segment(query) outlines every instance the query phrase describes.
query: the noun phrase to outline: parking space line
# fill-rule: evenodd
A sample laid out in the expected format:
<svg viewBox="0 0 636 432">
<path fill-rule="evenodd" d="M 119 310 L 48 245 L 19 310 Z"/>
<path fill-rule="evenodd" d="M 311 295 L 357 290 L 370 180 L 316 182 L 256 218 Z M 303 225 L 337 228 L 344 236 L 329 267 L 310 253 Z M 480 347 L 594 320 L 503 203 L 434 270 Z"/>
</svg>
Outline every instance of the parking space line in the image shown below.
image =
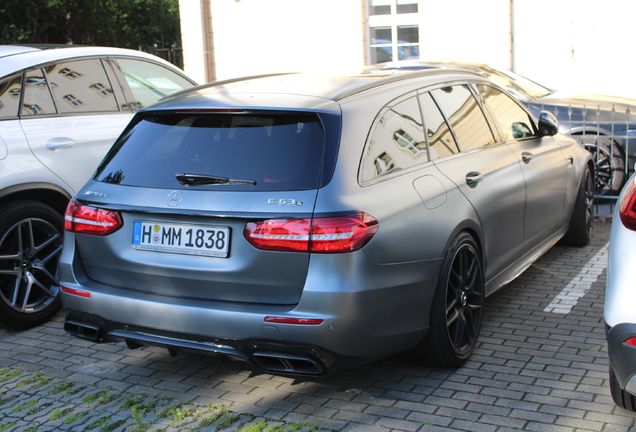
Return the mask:
<svg viewBox="0 0 636 432">
<path fill-rule="evenodd" d="M 567 285 L 552 301 L 543 311 L 561 314 L 568 314 L 578 302 L 589 290 L 593 284 L 607 267 L 607 254 L 609 243 L 608 241 L 596 254 Z"/>
</svg>

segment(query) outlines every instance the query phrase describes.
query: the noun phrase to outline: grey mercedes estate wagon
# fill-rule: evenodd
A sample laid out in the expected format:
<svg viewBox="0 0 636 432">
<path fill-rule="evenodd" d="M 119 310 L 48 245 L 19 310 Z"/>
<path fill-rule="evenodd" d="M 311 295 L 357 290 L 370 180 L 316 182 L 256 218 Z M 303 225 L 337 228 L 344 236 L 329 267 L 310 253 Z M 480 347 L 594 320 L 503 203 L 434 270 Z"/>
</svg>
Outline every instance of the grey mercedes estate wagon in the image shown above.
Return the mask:
<svg viewBox="0 0 636 432">
<path fill-rule="evenodd" d="M 256 77 L 212 83 L 173 95 L 136 114 L 90 180 L 68 206 L 65 217 L 65 243 L 59 267 L 66 332 L 96 342 L 125 341 L 130 349 L 155 344 L 175 352 L 193 350 L 246 361 L 266 372 L 291 375 L 319 375 L 407 350 L 415 361 L 434 366 L 460 366 L 475 349 L 483 317 L 484 297 L 507 284 L 560 239 L 574 245 L 586 245 L 592 233 L 593 165 L 588 151 L 575 141 L 557 133 L 558 125 L 552 114 L 542 113 L 538 120 L 504 90 L 482 76 L 463 70 L 435 69 L 389 76 L 314 76 L 299 74 Z"/>
</svg>

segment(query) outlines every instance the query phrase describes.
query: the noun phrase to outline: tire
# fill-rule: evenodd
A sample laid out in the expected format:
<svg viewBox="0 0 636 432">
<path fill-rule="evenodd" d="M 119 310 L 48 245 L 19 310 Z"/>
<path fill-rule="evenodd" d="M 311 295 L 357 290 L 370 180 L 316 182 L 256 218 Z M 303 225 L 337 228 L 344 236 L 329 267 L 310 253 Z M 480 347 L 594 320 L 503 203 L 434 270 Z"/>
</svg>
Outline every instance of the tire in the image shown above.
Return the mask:
<svg viewBox="0 0 636 432">
<path fill-rule="evenodd" d="M 58 259 L 62 249 L 63 217 L 52 208 L 40 202 L 27 200 L 10 203 L 0 208 L 0 325 L 14 329 L 27 329 L 41 324 L 47 321 L 60 309 L 61 303 L 59 297 L 60 288 L 57 279 Z"/>
<path fill-rule="evenodd" d="M 617 406 L 632 411 L 636 411 L 636 397 L 628 392 L 621 389 L 615 374 L 611 366 L 610 365 L 609 372 L 609 377 L 610 391 L 612 398 Z"/>
<path fill-rule="evenodd" d="M 430 315 L 430 329 L 421 343 L 409 352 L 411 359 L 422 364 L 438 367 L 458 367 L 465 363 L 472 353 L 476 345 L 483 317 L 484 289 L 483 269 L 478 247 L 472 236 L 465 232 L 459 234 L 453 241 L 447 252 L 432 303 Z"/>
<path fill-rule="evenodd" d="M 624 151 L 612 138 L 602 135 L 588 133 L 584 135 L 574 135 L 573 137 L 580 141 L 584 145 L 586 149 L 592 153 L 595 166 L 595 194 L 601 196 L 618 196 L 627 179 L 625 168 L 626 164 Z"/>
<path fill-rule="evenodd" d="M 574 208 L 570 220 L 568 230 L 563 239 L 563 243 L 567 245 L 581 247 L 587 245 L 591 239 L 593 228 L 594 183 L 590 168 L 586 167 L 576 198 Z"/>
</svg>

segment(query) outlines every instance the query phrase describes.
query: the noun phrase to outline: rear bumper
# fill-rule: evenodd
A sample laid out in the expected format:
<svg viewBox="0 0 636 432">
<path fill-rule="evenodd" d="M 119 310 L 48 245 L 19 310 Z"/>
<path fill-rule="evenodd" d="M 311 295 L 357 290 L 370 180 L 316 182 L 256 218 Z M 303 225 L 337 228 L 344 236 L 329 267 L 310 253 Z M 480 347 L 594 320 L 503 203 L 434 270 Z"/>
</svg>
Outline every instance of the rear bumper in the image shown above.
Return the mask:
<svg viewBox="0 0 636 432">
<path fill-rule="evenodd" d="M 606 333 L 610 363 L 619 384 L 622 389 L 636 396 L 636 346 L 629 345 L 624 342 L 628 339 L 636 336 L 636 323 L 622 323 L 606 329 Z"/>
<path fill-rule="evenodd" d="M 62 291 L 61 298 L 67 313 L 65 328 L 70 334 L 97 342 L 125 340 L 129 346 L 150 345 L 164 346 L 174 350 L 192 350 L 237 357 L 266 371 L 282 374 L 318 375 L 406 350 L 420 342 L 428 328 L 430 305 L 441 260 L 435 260 L 389 265 L 378 265 L 368 260 L 364 254 L 353 252 L 342 264 L 343 256 L 323 255 L 313 256 L 300 303 L 293 305 L 270 305 L 223 302 L 163 295 L 105 285 L 88 279 L 77 264 L 74 268 L 61 262 L 63 287 L 86 293 L 87 298 Z M 318 325 L 274 323 L 264 321 L 269 316 L 288 318 L 304 318 L 321 321 Z M 341 267 L 362 269 L 349 274 Z M 365 261 L 351 265 L 350 259 Z"/>
</svg>

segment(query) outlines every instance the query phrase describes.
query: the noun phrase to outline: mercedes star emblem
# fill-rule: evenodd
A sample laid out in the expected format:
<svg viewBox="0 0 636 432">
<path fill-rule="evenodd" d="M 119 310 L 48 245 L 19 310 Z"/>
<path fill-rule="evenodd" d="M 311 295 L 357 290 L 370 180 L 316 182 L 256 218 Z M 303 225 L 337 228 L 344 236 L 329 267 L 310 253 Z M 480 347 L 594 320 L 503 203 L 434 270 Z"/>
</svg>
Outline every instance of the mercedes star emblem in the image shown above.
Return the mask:
<svg viewBox="0 0 636 432">
<path fill-rule="evenodd" d="M 171 207 L 175 207 L 181 203 L 183 197 L 182 192 L 175 190 L 168 195 L 167 200 L 167 205 Z"/>
</svg>

